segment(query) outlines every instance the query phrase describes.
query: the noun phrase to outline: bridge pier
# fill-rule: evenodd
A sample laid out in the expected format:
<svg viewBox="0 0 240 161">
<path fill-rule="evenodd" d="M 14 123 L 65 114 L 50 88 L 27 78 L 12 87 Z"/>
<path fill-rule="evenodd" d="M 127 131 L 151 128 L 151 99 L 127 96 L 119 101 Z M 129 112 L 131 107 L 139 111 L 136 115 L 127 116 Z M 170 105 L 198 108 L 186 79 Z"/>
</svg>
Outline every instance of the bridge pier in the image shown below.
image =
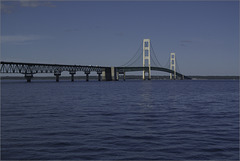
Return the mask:
<svg viewBox="0 0 240 161">
<path fill-rule="evenodd" d="M 119 71 L 117 71 L 116 74 L 116 81 L 120 80 L 119 79 Z"/>
<path fill-rule="evenodd" d="M 97 71 L 98 77 L 98 81 L 101 81 L 101 77 L 102 71 Z"/>
<path fill-rule="evenodd" d="M 59 82 L 59 77 L 61 76 L 61 72 L 57 70 L 58 71 L 54 71 L 54 75 L 56 76 L 56 82 Z"/>
<path fill-rule="evenodd" d="M 89 77 L 90 71 L 85 71 L 86 77 L 86 81 L 89 81 Z"/>
<path fill-rule="evenodd" d="M 148 80 L 151 80 L 151 75 L 149 70 L 148 75 Z"/>
<path fill-rule="evenodd" d="M 151 80 L 151 75 L 149 71 L 145 71 L 143 74 L 143 80 L 147 80 L 146 79 L 145 73 L 148 73 L 148 75 L 147 79 L 150 80 Z"/>
<path fill-rule="evenodd" d="M 121 74 L 123 74 L 123 79 L 125 82 L 126 78 L 125 71 L 120 70 L 118 73 L 118 75 Z"/>
<path fill-rule="evenodd" d="M 111 67 L 111 72 L 112 80 L 117 81 L 117 69 L 115 67 Z"/>
<path fill-rule="evenodd" d="M 25 77 L 27 81 L 27 82 L 31 82 L 32 77 L 33 79 L 33 74 L 31 73 L 25 73 Z"/>
<path fill-rule="evenodd" d="M 74 82 L 74 74 L 71 74 L 71 81 Z"/>
<path fill-rule="evenodd" d="M 74 79 L 74 75 L 76 74 L 76 71 L 70 71 L 69 74 L 71 74 L 71 80 L 73 83 Z"/>
<path fill-rule="evenodd" d="M 181 79 L 184 80 L 184 75 L 182 75 Z"/>
<path fill-rule="evenodd" d="M 108 67 L 104 68 L 104 69 L 102 73 L 102 80 L 107 81 L 112 81 L 111 68 L 112 67 Z"/>
</svg>

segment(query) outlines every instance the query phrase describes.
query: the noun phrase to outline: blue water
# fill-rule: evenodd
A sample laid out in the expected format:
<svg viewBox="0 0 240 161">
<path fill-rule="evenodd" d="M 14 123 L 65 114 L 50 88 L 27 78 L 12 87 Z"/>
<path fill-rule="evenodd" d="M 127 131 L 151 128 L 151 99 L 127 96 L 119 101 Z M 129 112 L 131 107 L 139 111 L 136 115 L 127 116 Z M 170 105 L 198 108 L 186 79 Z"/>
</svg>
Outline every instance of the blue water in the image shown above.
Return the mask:
<svg viewBox="0 0 240 161">
<path fill-rule="evenodd" d="M 30 83 L 23 81 L 2 81 L 1 86 L 1 157 L 5 160 L 11 159 L 30 160 L 38 159 L 43 160 L 51 159 L 58 160 L 110 160 L 114 159 L 123 160 L 133 159 L 138 160 L 156 159 L 161 160 L 239 160 L 239 82 L 232 80 L 201 80 L 196 81 L 186 80 L 177 81 L 161 80 L 144 81 L 138 80 L 134 81 L 102 82 L 93 81 L 87 82 L 77 82 L 61 81 L 57 83 L 53 81 L 34 81 Z"/>
</svg>

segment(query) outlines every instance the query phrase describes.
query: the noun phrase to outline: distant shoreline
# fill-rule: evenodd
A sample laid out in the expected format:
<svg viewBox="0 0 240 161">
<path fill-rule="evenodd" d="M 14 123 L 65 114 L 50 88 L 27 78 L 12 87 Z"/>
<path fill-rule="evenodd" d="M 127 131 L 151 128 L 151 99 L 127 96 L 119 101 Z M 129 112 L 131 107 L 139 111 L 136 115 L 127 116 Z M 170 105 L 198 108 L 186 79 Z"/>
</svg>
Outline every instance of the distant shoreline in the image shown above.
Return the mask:
<svg viewBox="0 0 240 161">
<path fill-rule="evenodd" d="M 239 80 L 239 76 L 188 76 L 194 80 L 214 80 L 218 79 L 223 80 L 227 79 L 230 80 Z M 2 75 L 1 80 L 25 80 L 24 76 L 3 76 Z M 33 80 L 55 80 L 55 77 L 53 76 L 45 76 L 39 77 L 35 76 L 34 78 L 33 76 Z M 169 76 L 152 76 L 152 79 L 155 80 L 169 80 Z M 126 79 L 142 79 L 142 76 L 134 76 L 128 75 L 130 76 L 126 76 Z M 77 80 L 83 80 L 87 77 L 83 76 L 75 76 L 74 79 Z M 70 76 L 60 76 L 60 79 L 65 80 L 70 80 Z M 97 81 L 98 77 L 96 76 L 91 76 L 88 78 L 94 80 L 96 79 Z M 119 80 L 123 79 L 122 75 L 121 77 L 120 75 Z"/>
</svg>

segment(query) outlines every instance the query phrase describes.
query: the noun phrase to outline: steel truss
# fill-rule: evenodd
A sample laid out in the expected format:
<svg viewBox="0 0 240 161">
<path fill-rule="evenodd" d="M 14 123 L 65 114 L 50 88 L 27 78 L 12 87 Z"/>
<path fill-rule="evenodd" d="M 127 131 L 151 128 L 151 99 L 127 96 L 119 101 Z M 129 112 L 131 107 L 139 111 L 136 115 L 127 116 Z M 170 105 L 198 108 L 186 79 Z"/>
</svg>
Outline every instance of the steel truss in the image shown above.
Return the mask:
<svg viewBox="0 0 240 161">
<path fill-rule="evenodd" d="M 0 72 L 3 73 L 19 73 L 24 74 L 29 73 L 33 74 L 40 73 L 50 73 L 67 71 L 71 73 L 72 72 L 82 71 L 86 72 L 87 71 L 92 72 L 90 71 L 95 71 L 98 73 L 104 71 L 106 67 L 96 66 L 88 66 L 74 65 L 70 65 L 52 64 L 47 64 L 29 63 L 10 62 L 6 62 L 2 61 L 0 63 Z"/>
</svg>

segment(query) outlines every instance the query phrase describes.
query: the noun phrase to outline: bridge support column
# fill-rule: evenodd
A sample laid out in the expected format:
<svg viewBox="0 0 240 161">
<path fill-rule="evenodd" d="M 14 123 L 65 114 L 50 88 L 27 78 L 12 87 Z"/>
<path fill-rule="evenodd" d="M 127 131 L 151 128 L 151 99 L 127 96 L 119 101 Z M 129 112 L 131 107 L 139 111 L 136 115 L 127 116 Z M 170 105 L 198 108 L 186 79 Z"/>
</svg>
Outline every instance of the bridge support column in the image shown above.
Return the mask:
<svg viewBox="0 0 240 161">
<path fill-rule="evenodd" d="M 112 81 L 111 70 L 111 68 L 110 67 L 106 67 L 103 71 L 102 76 L 102 80 L 107 81 Z"/>
<path fill-rule="evenodd" d="M 54 71 L 54 75 L 56 76 L 56 82 L 59 82 L 59 77 L 61 76 L 61 72 L 59 71 Z"/>
<path fill-rule="evenodd" d="M 116 72 L 116 81 L 120 80 L 119 79 L 119 72 Z"/>
<path fill-rule="evenodd" d="M 106 81 L 106 72 L 104 71 L 102 71 L 102 81 Z"/>
<path fill-rule="evenodd" d="M 117 79 L 117 69 L 115 67 L 111 67 L 111 72 L 112 80 L 116 81 Z"/>
<path fill-rule="evenodd" d="M 101 81 L 101 77 L 102 71 L 97 71 L 98 77 L 98 81 Z"/>
<path fill-rule="evenodd" d="M 118 72 L 118 76 L 119 74 L 123 74 L 123 79 L 125 82 L 125 77 L 126 79 L 125 75 L 125 71 L 121 70 Z"/>
<path fill-rule="evenodd" d="M 70 71 L 69 74 L 71 74 L 71 80 L 73 83 L 74 79 L 74 75 L 76 74 L 76 71 Z"/>
<path fill-rule="evenodd" d="M 89 77 L 90 71 L 85 71 L 86 77 L 86 81 L 89 81 Z"/>
<path fill-rule="evenodd" d="M 71 74 L 71 81 L 74 82 L 74 74 Z"/>
<path fill-rule="evenodd" d="M 25 77 L 27 81 L 27 82 L 31 82 L 32 77 L 33 79 L 33 74 L 31 73 L 25 73 Z"/>
<path fill-rule="evenodd" d="M 151 80 L 151 75 L 149 70 L 148 75 L 148 80 Z"/>
<path fill-rule="evenodd" d="M 147 80 L 145 79 L 151 80 L 151 75 L 150 71 L 145 71 L 143 75 L 143 80 Z M 148 74 L 146 79 L 145 73 L 149 73 Z"/>
</svg>

